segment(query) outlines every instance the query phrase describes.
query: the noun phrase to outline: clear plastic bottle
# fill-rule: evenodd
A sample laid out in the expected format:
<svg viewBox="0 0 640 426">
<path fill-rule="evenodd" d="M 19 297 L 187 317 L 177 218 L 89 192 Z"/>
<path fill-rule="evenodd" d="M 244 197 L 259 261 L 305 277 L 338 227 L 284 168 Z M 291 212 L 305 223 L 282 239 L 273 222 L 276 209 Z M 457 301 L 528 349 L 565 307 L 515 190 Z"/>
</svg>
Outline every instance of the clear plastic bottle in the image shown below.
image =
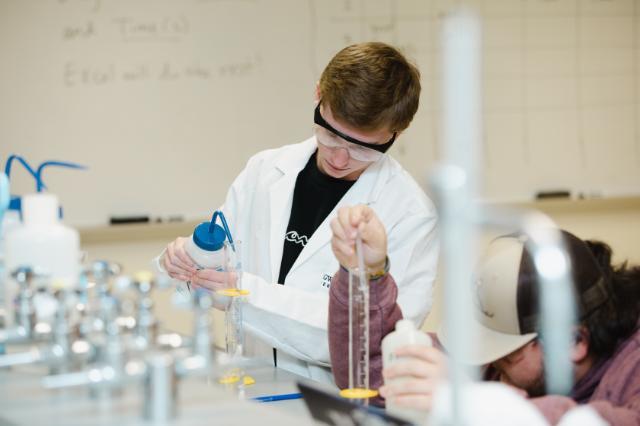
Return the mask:
<svg viewBox="0 0 640 426">
<path fill-rule="evenodd" d="M 403 346 L 412 345 L 432 346 L 432 341 L 430 337 L 422 331 L 417 329 L 412 321 L 405 319 L 401 319 L 396 324 L 394 332 L 388 334 L 382 341 L 383 368 L 386 368 L 395 363 L 402 362 L 407 358 L 395 356 L 394 351 Z M 425 422 L 428 414 L 426 411 L 406 408 L 397 406 L 390 401 L 386 401 L 386 409 L 389 413 L 412 421 L 416 424 L 421 424 Z M 401 383 L 407 379 L 402 378 L 398 378 L 386 383 Z"/>
<path fill-rule="evenodd" d="M 78 232 L 74 229 L 61 224 L 59 217 L 59 204 L 56 196 L 48 193 L 26 194 L 22 200 L 22 210 L 23 220 L 22 224 L 9 231 L 5 237 L 5 265 L 7 277 L 16 269 L 23 266 L 31 267 L 36 273 L 43 274 L 44 278 L 43 282 L 52 283 L 68 288 L 74 287 L 78 284 L 80 268 L 80 248 Z M 6 303 L 11 303 L 16 289 L 15 284 L 9 280 L 5 297 Z"/>
</svg>

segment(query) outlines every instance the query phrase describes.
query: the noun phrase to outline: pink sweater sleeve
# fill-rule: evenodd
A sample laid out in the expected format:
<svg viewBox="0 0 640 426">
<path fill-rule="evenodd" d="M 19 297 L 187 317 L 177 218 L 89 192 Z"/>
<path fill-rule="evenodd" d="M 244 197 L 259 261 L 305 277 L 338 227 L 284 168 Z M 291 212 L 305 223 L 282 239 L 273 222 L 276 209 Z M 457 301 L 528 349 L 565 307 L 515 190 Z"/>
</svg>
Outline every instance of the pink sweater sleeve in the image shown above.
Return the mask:
<svg viewBox="0 0 640 426">
<path fill-rule="evenodd" d="M 640 395 L 626 406 L 615 406 L 608 401 L 600 400 L 590 402 L 588 405 L 594 408 L 602 418 L 608 422 L 612 426 L 635 426 L 640 425 Z"/>
<path fill-rule="evenodd" d="M 389 273 L 379 279 L 370 281 L 370 387 L 377 390 L 382 384 L 382 365 L 381 342 L 384 337 L 393 330 L 397 321 L 402 318 L 402 313 L 396 302 L 398 291 L 396 283 Z M 348 272 L 341 267 L 333 277 L 330 289 L 328 330 L 330 355 L 334 380 L 340 389 L 348 388 L 348 353 L 349 337 L 348 326 L 349 322 L 348 311 Z"/>
<path fill-rule="evenodd" d="M 608 423 L 613 426 L 635 426 L 640 425 L 640 331 L 636 331 L 634 335 L 630 337 L 613 359 L 600 381 L 597 387 L 586 404 L 592 408 Z M 556 424 L 567 411 L 576 406 L 576 402 L 569 398 L 561 396 L 551 395 L 539 398 L 535 398 L 531 400 L 542 412 L 551 424 Z"/>
</svg>

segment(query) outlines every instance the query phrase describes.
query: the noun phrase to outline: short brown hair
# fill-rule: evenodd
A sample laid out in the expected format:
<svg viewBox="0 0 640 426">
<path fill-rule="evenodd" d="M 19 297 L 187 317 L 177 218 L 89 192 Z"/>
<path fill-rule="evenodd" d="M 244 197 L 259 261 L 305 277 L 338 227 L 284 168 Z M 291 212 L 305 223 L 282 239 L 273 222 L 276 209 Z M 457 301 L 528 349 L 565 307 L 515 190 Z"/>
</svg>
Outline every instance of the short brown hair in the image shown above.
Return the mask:
<svg viewBox="0 0 640 426">
<path fill-rule="evenodd" d="M 365 130 L 378 130 L 387 125 L 392 132 L 398 132 L 407 128 L 412 120 L 418 108 L 421 88 L 419 70 L 404 57 L 396 48 L 380 42 L 367 42 L 346 47 L 334 56 L 322 73 L 319 84 L 321 101 L 329 106 L 335 118 L 357 128 Z"/>
</svg>

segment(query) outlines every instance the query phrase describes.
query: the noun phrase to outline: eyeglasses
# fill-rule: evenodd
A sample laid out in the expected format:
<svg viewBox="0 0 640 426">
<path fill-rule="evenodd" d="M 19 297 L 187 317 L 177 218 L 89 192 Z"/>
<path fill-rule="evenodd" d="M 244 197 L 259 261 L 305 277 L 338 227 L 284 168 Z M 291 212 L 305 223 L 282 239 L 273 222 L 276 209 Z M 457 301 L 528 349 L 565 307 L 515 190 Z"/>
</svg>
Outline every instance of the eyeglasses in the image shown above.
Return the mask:
<svg viewBox="0 0 640 426">
<path fill-rule="evenodd" d="M 387 142 L 383 144 L 375 144 L 360 141 L 337 130 L 324 120 L 320 112 L 320 103 L 317 104 L 314 114 L 314 123 L 324 129 L 316 129 L 316 137 L 319 143 L 330 148 L 346 148 L 353 159 L 361 161 L 375 161 L 381 157 L 392 145 L 396 138 L 397 133 L 394 133 L 391 139 Z"/>
<path fill-rule="evenodd" d="M 315 133 L 316 139 L 319 144 L 331 149 L 343 148 L 347 150 L 350 157 L 351 158 L 358 161 L 369 162 L 374 162 L 381 158 L 384 154 L 375 150 L 347 142 L 337 135 L 323 128 L 316 126 Z"/>
</svg>

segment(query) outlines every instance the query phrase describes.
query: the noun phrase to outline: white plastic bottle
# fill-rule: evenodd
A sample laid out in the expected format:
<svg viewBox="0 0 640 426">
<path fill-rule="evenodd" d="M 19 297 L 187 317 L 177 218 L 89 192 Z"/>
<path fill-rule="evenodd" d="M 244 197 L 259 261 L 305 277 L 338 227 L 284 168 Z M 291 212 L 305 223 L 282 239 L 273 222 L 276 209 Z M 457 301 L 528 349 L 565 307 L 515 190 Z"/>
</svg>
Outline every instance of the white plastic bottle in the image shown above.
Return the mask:
<svg viewBox="0 0 640 426">
<path fill-rule="evenodd" d="M 383 368 L 386 368 L 395 363 L 403 362 L 406 358 L 402 357 L 396 357 L 394 353 L 396 349 L 408 345 L 413 345 L 432 346 L 432 341 L 430 337 L 422 331 L 417 329 L 412 321 L 405 319 L 401 319 L 396 324 L 395 331 L 388 334 L 382 341 Z M 386 412 L 412 421 L 416 424 L 424 424 L 428 415 L 427 411 L 406 408 L 397 406 L 390 401 L 386 401 Z M 402 378 L 398 378 L 386 383 L 401 383 L 407 379 Z"/>
<path fill-rule="evenodd" d="M 231 246 L 235 249 L 231 235 L 225 219 L 223 213 L 219 211 L 215 211 L 210 222 L 203 222 L 196 226 L 193 233 L 186 242 L 184 248 L 187 253 L 195 263 L 198 269 L 212 269 L 220 271 L 224 270 L 226 266 L 225 242 L 227 238 Z M 190 289 L 190 281 L 182 282 L 182 281 L 175 282 L 176 290 L 174 297 L 174 303 L 178 305 L 189 306 L 191 300 Z M 215 222 L 219 216 L 224 228 Z"/>
<path fill-rule="evenodd" d="M 0 172 L 0 306 L 6 306 L 5 301 L 5 284 L 6 280 L 4 262 L 5 264 L 4 257 L 4 215 L 9 206 L 10 202 L 9 181 L 7 176 L 4 172 Z M 0 355 L 5 354 L 5 348 L 4 344 L 0 344 Z"/>
<path fill-rule="evenodd" d="M 8 209 L 10 201 L 9 182 L 8 178 L 5 173 L 0 172 L 0 304 L 4 305 L 5 295 L 4 296 L 5 291 L 4 284 L 7 277 L 5 266 L 5 236 L 9 231 L 21 225 L 20 215 L 18 211 Z"/>
<path fill-rule="evenodd" d="M 9 231 L 5 237 L 5 266 L 8 277 L 17 268 L 25 266 L 32 268 L 35 272 L 44 274 L 46 278 L 42 281 L 50 284 L 56 281 L 56 285 L 71 288 L 76 286 L 78 282 L 80 269 L 80 251 L 79 236 L 77 231 L 62 224 L 59 218 L 59 204 L 56 196 L 48 193 L 26 194 L 22 200 L 22 224 Z M 11 304 L 17 289 L 16 283 L 12 279 L 7 281 L 6 303 Z"/>
<path fill-rule="evenodd" d="M 185 244 L 185 250 L 200 269 L 211 269 L 222 270 L 224 267 L 225 257 L 223 248 L 226 238 L 226 234 L 224 229 L 215 223 L 203 222 L 196 227 L 192 235 Z"/>
</svg>

